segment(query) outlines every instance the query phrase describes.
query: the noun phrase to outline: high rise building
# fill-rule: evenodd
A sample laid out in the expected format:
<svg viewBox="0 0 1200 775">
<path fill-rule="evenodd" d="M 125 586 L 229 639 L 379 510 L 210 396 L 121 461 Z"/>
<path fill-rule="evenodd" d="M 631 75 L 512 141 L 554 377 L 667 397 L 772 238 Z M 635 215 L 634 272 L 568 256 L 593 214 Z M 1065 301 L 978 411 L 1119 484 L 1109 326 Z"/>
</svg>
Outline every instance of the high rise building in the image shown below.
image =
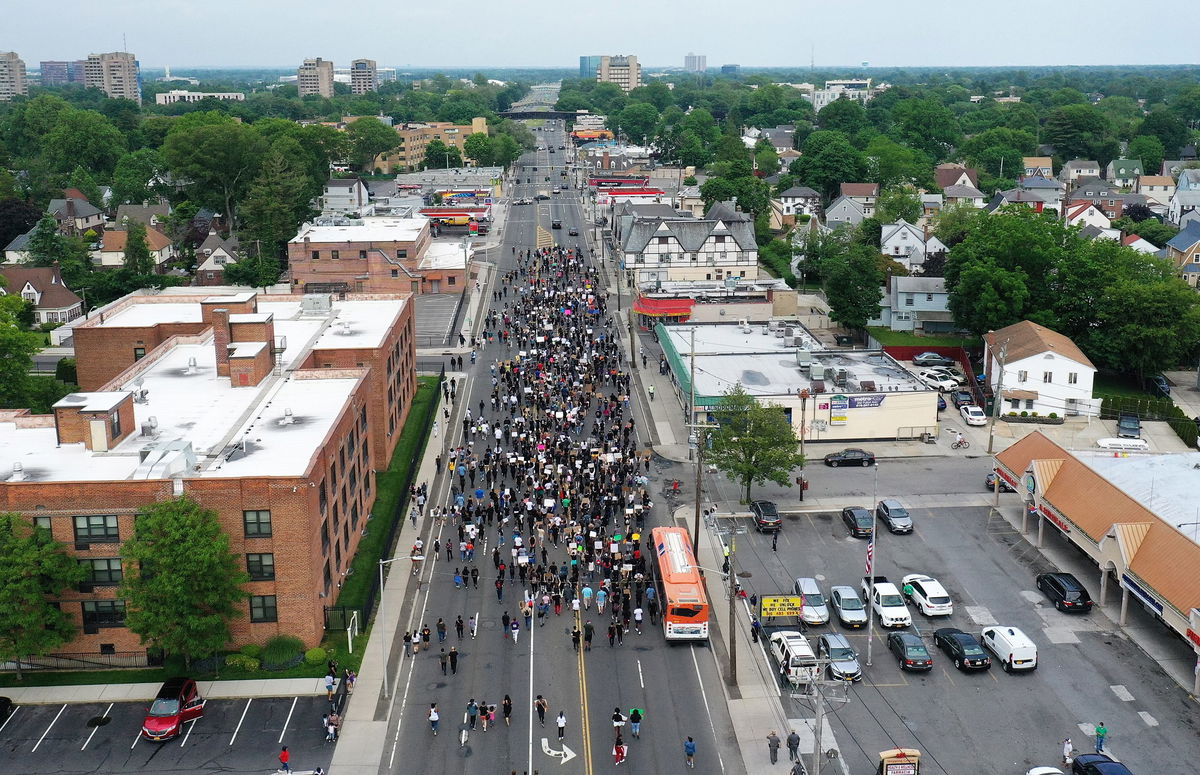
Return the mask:
<svg viewBox="0 0 1200 775">
<path fill-rule="evenodd" d="M 64 85 L 70 83 L 85 84 L 86 61 L 82 60 L 75 61 L 43 61 L 39 63 L 39 68 L 41 85 L 46 86 Z"/>
<path fill-rule="evenodd" d="M 699 55 L 689 52 L 685 57 L 684 70 L 690 73 L 703 73 L 707 71 L 706 59 L 706 55 Z"/>
<path fill-rule="evenodd" d="M 736 75 L 740 74 L 740 64 L 725 64 L 721 66 L 721 73 L 728 75 Z"/>
<path fill-rule="evenodd" d="M 379 84 L 379 78 L 376 61 L 369 59 L 355 59 L 351 65 L 351 90 L 353 94 L 359 95 L 377 91 Z"/>
<path fill-rule="evenodd" d="M 109 52 L 111 53 L 90 54 L 85 64 L 85 85 L 89 88 L 99 88 L 108 96 L 115 99 L 124 98 L 141 104 L 141 89 L 140 66 L 134 55 L 127 52 Z"/>
<path fill-rule="evenodd" d="M 600 57 L 600 62 L 596 77 L 598 82 L 605 83 L 614 83 L 621 87 L 623 91 L 628 92 L 642 85 L 641 76 L 641 68 L 635 55 L 620 55 L 610 56 L 606 55 Z"/>
<path fill-rule="evenodd" d="M 26 77 L 26 69 L 24 61 L 14 52 L 0 52 L 0 101 L 6 101 L 18 96 L 26 96 L 28 92 Z"/>
<path fill-rule="evenodd" d="M 582 79 L 592 79 L 596 77 L 600 66 L 601 56 L 596 55 L 594 56 L 579 56 L 579 77 Z"/>
<path fill-rule="evenodd" d="M 299 96 L 317 95 L 327 98 L 332 98 L 334 94 L 334 71 L 333 62 L 319 58 L 306 59 L 298 69 L 298 82 Z"/>
</svg>

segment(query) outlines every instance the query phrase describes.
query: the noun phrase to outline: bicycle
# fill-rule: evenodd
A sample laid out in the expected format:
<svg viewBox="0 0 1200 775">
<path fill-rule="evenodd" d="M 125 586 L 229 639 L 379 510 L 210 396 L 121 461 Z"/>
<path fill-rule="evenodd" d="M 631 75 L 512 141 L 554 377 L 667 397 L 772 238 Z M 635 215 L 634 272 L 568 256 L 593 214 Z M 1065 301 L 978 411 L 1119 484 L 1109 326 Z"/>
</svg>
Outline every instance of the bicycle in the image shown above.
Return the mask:
<svg viewBox="0 0 1200 775">
<path fill-rule="evenodd" d="M 964 438 L 964 439 L 954 441 L 951 445 L 951 448 L 955 450 L 960 449 L 965 449 L 969 448 L 970 444 L 968 440 Z"/>
</svg>

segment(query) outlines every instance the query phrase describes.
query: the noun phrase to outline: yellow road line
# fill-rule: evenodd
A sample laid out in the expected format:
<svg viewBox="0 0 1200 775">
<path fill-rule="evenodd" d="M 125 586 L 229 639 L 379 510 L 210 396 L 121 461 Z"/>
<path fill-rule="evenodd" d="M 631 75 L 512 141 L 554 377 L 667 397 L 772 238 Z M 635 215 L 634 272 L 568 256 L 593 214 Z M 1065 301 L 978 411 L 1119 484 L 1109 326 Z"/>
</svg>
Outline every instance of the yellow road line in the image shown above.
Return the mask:
<svg viewBox="0 0 1200 775">
<path fill-rule="evenodd" d="M 593 771 L 592 751 L 590 736 L 590 724 L 587 709 L 589 705 L 587 697 L 586 662 L 584 655 L 584 648 L 582 634 L 580 648 L 577 654 L 579 683 L 581 728 L 582 735 L 585 775 L 592 775 Z M 574 612 L 575 627 L 582 632 L 582 612 Z"/>
</svg>

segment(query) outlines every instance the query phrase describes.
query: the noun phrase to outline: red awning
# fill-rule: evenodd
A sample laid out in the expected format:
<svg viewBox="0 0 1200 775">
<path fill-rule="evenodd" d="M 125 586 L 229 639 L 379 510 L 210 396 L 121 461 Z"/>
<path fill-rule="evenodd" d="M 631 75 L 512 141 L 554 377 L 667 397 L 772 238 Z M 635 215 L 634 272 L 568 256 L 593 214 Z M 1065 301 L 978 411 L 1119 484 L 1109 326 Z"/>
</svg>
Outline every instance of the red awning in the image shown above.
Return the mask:
<svg viewBox="0 0 1200 775">
<path fill-rule="evenodd" d="M 694 301 L 690 299 L 660 299 L 644 297 L 639 297 L 634 306 L 634 311 L 641 315 L 663 317 L 690 316 Z"/>
</svg>

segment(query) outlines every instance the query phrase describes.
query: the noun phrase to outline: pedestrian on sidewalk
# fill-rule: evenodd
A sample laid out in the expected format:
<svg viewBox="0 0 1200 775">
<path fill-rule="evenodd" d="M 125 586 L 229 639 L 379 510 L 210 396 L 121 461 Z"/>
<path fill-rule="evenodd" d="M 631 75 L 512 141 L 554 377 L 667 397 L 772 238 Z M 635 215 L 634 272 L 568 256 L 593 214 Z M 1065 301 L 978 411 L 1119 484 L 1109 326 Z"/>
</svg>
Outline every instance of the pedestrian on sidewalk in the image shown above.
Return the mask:
<svg viewBox="0 0 1200 775">
<path fill-rule="evenodd" d="M 473 697 L 468 702 L 466 711 L 468 717 L 469 727 L 472 731 L 475 729 L 478 716 L 480 709 Z"/>
<path fill-rule="evenodd" d="M 615 738 L 620 739 L 622 730 L 626 723 L 626 717 L 621 712 L 620 708 L 616 707 L 611 717 L 614 730 Z"/>
<path fill-rule="evenodd" d="M 403 636 L 403 644 L 406 658 L 412 655 L 412 649 L 411 632 L 406 631 Z"/>
<path fill-rule="evenodd" d="M 807 775 L 807 772 L 801 760 L 796 758 L 789 775 Z"/>
<path fill-rule="evenodd" d="M 325 675 L 325 688 L 327 692 L 327 699 L 332 702 L 334 695 L 336 680 L 333 675 Z"/>
<path fill-rule="evenodd" d="M 800 738 L 797 732 L 793 728 L 790 732 L 786 740 L 790 761 L 795 761 L 799 760 L 798 747 L 800 742 Z"/>
<path fill-rule="evenodd" d="M 1097 753 L 1103 753 L 1106 739 L 1108 735 L 1108 729 L 1102 720 L 1095 728 L 1095 749 Z"/>
<path fill-rule="evenodd" d="M 468 622 L 468 628 L 472 635 L 472 639 L 476 639 L 477 629 L 477 625 L 476 620 L 474 615 L 470 615 Z"/>
<path fill-rule="evenodd" d="M 589 619 L 584 625 L 583 631 L 584 651 L 591 651 L 591 645 L 594 633 L 594 627 Z"/>
<path fill-rule="evenodd" d="M 448 655 L 451 674 L 456 674 L 459 654 L 456 648 L 452 646 Z"/>
<path fill-rule="evenodd" d="M 414 630 L 411 635 L 412 654 L 415 655 L 420 652 L 420 633 L 416 630 Z"/>
<path fill-rule="evenodd" d="M 687 767 L 694 768 L 694 758 L 696 751 L 696 744 L 690 735 L 683 744 L 683 748 L 685 755 L 685 759 Z"/>
<path fill-rule="evenodd" d="M 464 623 L 461 615 L 458 615 L 456 619 L 455 626 L 456 631 L 457 639 L 461 641 L 464 636 Z"/>
<path fill-rule="evenodd" d="M 511 618 L 508 612 L 504 611 L 501 618 L 502 624 L 502 634 L 505 639 L 509 638 L 509 633 Z"/>
<path fill-rule="evenodd" d="M 777 763 L 778 757 L 778 753 L 781 743 L 776 731 L 772 730 L 766 738 L 768 745 L 770 760 L 772 764 Z"/>
<path fill-rule="evenodd" d="M 772 551 L 777 553 L 777 547 L 779 535 L 780 531 L 776 530 L 773 534 L 772 541 Z"/>
<path fill-rule="evenodd" d="M 290 753 L 288 752 L 288 748 L 285 744 L 281 749 L 279 756 L 280 767 L 280 771 L 287 773 L 291 773 L 290 760 Z"/>
<path fill-rule="evenodd" d="M 447 627 L 443 619 L 440 616 L 436 624 L 436 629 L 439 643 L 445 642 L 447 633 Z"/>
<path fill-rule="evenodd" d="M 655 389 L 654 385 L 650 385 L 648 388 L 649 397 L 652 402 L 654 399 L 655 393 Z"/>
<path fill-rule="evenodd" d="M 519 640 L 520 625 L 517 619 L 513 619 L 510 624 L 512 639 L 515 646 Z"/>
<path fill-rule="evenodd" d="M 1072 755 L 1074 750 L 1072 741 L 1070 737 L 1067 737 L 1062 744 L 1062 761 L 1065 766 L 1070 766 L 1073 759 Z"/>
<path fill-rule="evenodd" d="M 573 649 L 577 654 L 580 650 L 581 638 L 582 634 L 579 628 L 577 626 L 573 628 L 571 635 L 573 645 Z"/>
<path fill-rule="evenodd" d="M 502 711 L 506 725 L 507 726 L 511 726 L 511 717 L 513 709 L 513 703 L 509 695 L 506 694 L 502 702 Z"/>
<path fill-rule="evenodd" d="M 613 750 L 614 760 L 614 764 L 618 765 L 624 761 L 626 756 L 627 748 L 624 743 L 623 739 L 619 733 L 618 733 L 615 739 Z"/>
</svg>

